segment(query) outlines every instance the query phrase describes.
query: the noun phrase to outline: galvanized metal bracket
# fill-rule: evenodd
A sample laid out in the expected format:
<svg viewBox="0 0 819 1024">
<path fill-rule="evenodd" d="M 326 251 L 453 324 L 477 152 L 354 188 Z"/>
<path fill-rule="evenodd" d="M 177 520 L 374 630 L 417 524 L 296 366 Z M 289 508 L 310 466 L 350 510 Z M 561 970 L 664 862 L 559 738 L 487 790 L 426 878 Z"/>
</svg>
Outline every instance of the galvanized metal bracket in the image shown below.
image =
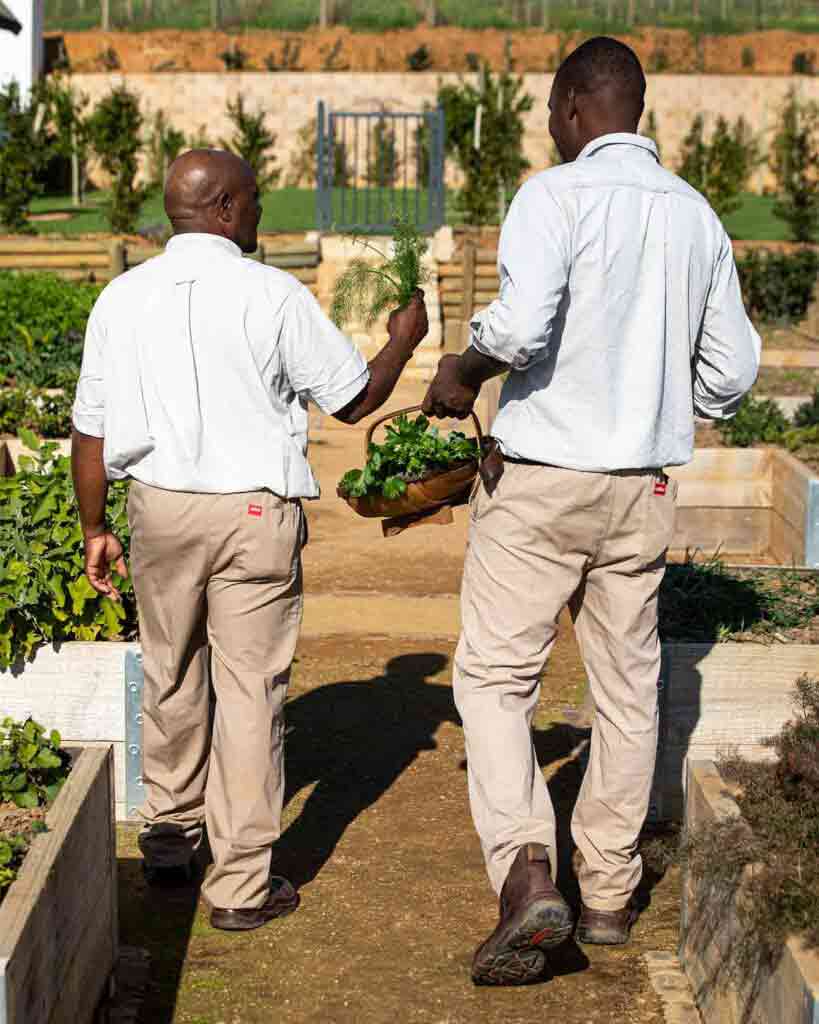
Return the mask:
<svg viewBox="0 0 819 1024">
<path fill-rule="evenodd" d="M 808 483 L 807 501 L 805 525 L 805 565 L 814 568 L 819 568 L 819 479 L 811 479 Z"/>
<path fill-rule="evenodd" d="M 125 750 L 126 818 L 134 818 L 145 797 L 145 791 L 142 773 L 143 743 L 143 693 L 144 687 L 143 656 L 141 650 L 128 650 L 125 659 Z"/>
</svg>

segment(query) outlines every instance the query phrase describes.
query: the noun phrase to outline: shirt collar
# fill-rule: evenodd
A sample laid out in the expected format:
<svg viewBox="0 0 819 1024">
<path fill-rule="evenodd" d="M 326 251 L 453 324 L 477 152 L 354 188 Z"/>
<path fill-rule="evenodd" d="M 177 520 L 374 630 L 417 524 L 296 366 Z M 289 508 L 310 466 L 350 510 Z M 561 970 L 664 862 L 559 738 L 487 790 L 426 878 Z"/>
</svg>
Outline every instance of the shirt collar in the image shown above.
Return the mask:
<svg viewBox="0 0 819 1024">
<path fill-rule="evenodd" d="M 647 151 L 659 162 L 659 155 L 655 142 L 648 137 L 633 133 L 610 133 L 598 137 L 587 144 L 580 153 L 577 159 L 587 158 L 592 156 L 603 148 L 610 146 L 628 146 Z"/>
<path fill-rule="evenodd" d="M 230 255 L 241 257 L 243 252 L 234 242 L 222 236 L 206 233 L 191 233 L 176 234 L 166 243 L 166 250 L 175 253 L 182 253 L 194 249 L 200 250 L 204 247 L 211 247 L 220 248 Z"/>
</svg>

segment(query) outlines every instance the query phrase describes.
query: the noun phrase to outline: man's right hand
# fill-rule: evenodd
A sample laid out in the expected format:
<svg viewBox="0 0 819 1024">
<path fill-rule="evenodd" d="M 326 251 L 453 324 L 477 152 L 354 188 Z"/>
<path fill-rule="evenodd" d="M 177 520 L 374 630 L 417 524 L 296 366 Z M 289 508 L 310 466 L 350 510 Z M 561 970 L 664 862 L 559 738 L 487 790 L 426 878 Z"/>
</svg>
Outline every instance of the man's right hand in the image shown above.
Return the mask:
<svg viewBox="0 0 819 1024">
<path fill-rule="evenodd" d="M 120 594 L 113 582 L 111 569 L 113 568 L 122 578 L 127 578 L 128 572 L 122 544 L 115 535 L 109 532 L 104 532 L 99 535 L 85 538 L 85 570 L 86 576 L 95 591 L 116 601 L 120 601 Z"/>
<path fill-rule="evenodd" d="M 390 314 L 388 322 L 388 332 L 391 340 L 406 344 L 414 350 L 425 337 L 428 332 L 429 326 L 423 291 L 417 288 L 405 306 L 395 310 Z"/>
</svg>

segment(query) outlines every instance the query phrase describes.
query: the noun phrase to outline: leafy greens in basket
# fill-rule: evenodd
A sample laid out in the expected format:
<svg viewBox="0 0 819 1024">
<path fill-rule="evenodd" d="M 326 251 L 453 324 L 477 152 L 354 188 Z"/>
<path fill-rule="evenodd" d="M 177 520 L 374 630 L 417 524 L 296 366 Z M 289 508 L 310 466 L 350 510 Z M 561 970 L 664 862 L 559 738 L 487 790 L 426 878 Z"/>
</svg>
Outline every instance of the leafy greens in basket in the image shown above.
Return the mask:
<svg viewBox="0 0 819 1024">
<path fill-rule="evenodd" d="M 412 421 L 403 413 L 387 427 L 384 444 L 370 444 L 366 465 L 362 470 L 349 470 L 338 483 L 341 494 L 347 497 L 359 497 L 380 495 L 389 500 L 400 498 L 405 494 L 408 484 L 435 473 L 446 472 L 466 463 L 477 460 L 479 456 L 478 442 L 459 432 L 452 432 L 444 437 L 422 414 Z"/>
</svg>

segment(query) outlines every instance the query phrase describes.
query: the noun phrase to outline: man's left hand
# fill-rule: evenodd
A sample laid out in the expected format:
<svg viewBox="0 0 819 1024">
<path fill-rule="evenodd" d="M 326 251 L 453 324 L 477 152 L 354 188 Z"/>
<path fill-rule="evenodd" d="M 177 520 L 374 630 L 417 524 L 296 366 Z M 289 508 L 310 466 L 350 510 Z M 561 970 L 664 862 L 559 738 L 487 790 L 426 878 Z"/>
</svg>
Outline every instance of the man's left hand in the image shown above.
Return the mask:
<svg viewBox="0 0 819 1024">
<path fill-rule="evenodd" d="M 113 582 L 111 567 L 123 578 L 127 578 L 128 572 L 122 544 L 114 534 L 106 532 L 97 536 L 85 538 L 85 573 L 92 587 L 99 593 L 116 601 L 120 601 L 120 594 Z"/>
<path fill-rule="evenodd" d="M 446 355 L 440 360 L 436 375 L 429 388 L 423 404 L 423 413 L 442 419 L 449 417 L 464 419 L 471 413 L 480 390 L 463 383 L 459 373 L 460 356 L 454 355 Z"/>
</svg>

